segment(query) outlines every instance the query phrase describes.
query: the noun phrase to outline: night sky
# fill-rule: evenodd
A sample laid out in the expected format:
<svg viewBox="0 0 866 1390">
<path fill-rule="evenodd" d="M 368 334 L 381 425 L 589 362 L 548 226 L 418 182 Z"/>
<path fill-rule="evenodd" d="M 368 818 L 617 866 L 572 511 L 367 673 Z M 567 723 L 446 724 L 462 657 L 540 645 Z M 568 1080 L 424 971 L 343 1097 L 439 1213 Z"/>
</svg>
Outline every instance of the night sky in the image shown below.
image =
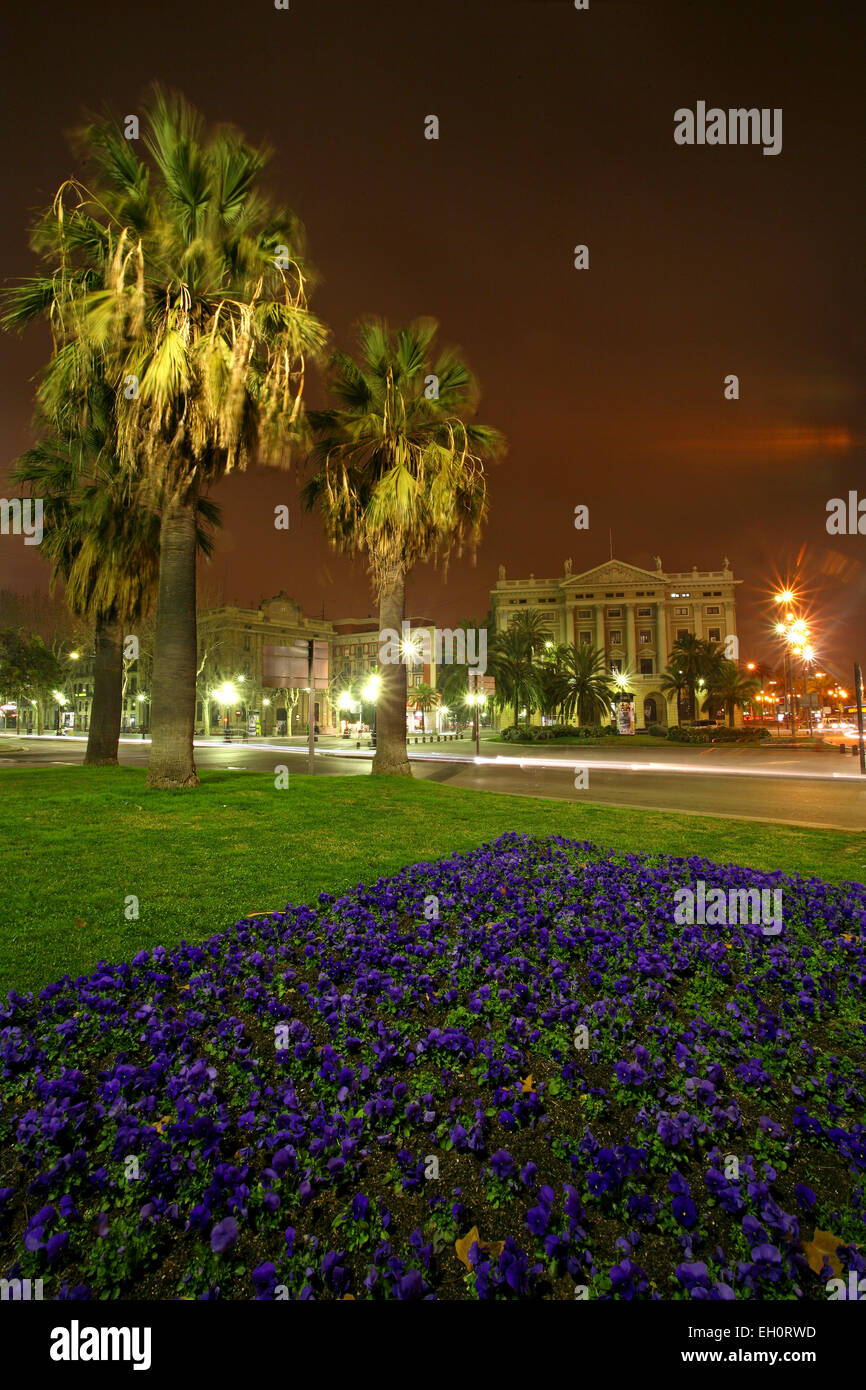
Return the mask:
<svg viewBox="0 0 866 1390">
<path fill-rule="evenodd" d="M 505 431 L 509 453 L 490 473 L 491 513 L 476 563 L 453 561 L 448 576 L 423 566 L 409 580 L 408 608 L 442 624 L 485 613 L 500 562 L 512 578 L 560 574 L 568 555 L 579 572 L 614 555 L 651 569 L 657 552 L 666 569 L 719 568 L 726 554 L 738 578 L 743 658 L 770 657 L 767 596 L 779 576 L 797 576 L 815 619 L 817 654 L 841 673 L 865 650 L 866 537 L 826 534 L 827 501 L 866 487 L 864 397 L 863 4 L 591 0 L 585 13 L 568 0 L 291 0 L 287 13 L 268 0 L 181 0 L 167 8 L 89 0 L 87 5 L 23 5 L 6 19 L 8 57 L 1 96 L 4 157 L 1 271 L 9 279 L 32 271 L 28 221 L 75 166 L 65 136 L 86 107 L 108 102 L 122 115 L 135 112 L 151 79 L 178 87 L 212 120 L 226 119 L 276 148 L 268 182 L 306 223 L 309 255 L 323 277 L 312 304 L 345 348 L 357 317 L 376 312 L 396 323 L 424 314 L 439 319 L 443 341 L 460 345 L 482 382 L 479 418 Z M 311 612 L 332 617 L 373 611 L 364 571 L 330 552 L 315 516 L 301 516 L 295 476 L 255 469 L 217 488 L 225 523 L 207 586 L 246 605 L 284 589 Z M 783 109 L 783 148 L 774 158 L 757 146 L 680 147 L 674 143 L 674 111 L 697 105 Z M 37 329 L 0 341 L 3 398 L 0 474 L 31 441 L 32 378 L 48 343 Z M 0 587 L 45 587 L 48 568 L 20 538 L 0 538 Z M 291 507 L 291 531 L 273 530 L 273 506 Z M 590 531 L 573 530 L 575 504 L 590 507 Z M 589 245 L 590 270 L 573 269 L 573 247 Z M 740 400 L 724 400 L 724 378 L 739 375 Z M 440 117 L 439 141 L 423 138 L 427 114 Z"/>
</svg>

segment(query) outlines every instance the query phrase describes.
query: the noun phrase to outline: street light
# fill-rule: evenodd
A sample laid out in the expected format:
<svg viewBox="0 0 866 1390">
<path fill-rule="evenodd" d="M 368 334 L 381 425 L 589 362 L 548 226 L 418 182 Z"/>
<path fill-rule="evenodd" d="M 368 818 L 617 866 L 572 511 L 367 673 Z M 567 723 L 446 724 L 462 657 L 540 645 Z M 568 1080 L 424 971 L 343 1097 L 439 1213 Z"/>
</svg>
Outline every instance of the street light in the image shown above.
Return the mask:
<svg viewBox="0 0 866 1390">
<path fill-rule="evenodd" d="M 213 691 L 213 696 L 223 708 L 229 707 L 237 702 L 238 695 L 232 682 L 225 682 L 222 686 Z M 225 726 L 224 741 L 231 741 L 231 733 L 228 715 L 224 714 L 223 721 Z"/>
<path fill-rule="evenodd" d="M 486 694 L 476 688 L 476 690 L 467 692 L 467 701 L 474 709 L 475 740 L 476 746 L 476 756 L 480 758 L 480 728 L 481 708 L 486 702 Z"/>
</svg>

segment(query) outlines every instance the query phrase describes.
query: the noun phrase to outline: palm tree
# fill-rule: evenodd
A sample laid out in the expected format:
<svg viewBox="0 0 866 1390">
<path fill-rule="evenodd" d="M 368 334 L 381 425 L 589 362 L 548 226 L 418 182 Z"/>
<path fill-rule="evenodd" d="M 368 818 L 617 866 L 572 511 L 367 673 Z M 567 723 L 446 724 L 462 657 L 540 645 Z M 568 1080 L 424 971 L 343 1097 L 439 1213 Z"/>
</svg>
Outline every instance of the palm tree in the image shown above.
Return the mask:
<svg viewBox="0 0 866 1390">
<path fill-rule="evenodd" d="M 111 117 L 95 119 L 81 135 L 93 170 L 93 185 L 68 179 L 54 200 L 62 253 L 49 275 L 18 287 L 17 313 L 47 313 L 69 339 L 105 356 L 105 376 L 124 397 L 118 415 L 118 462 L 147 488 L 161 525 L 159 592 L 152 695 L 152 744 L 148 785 L 163 788 L 197 786 L 193 749 L 196 665 L 196 565 L 198 501 L 227 471 L 244 468 L 255 453 L 259 462 L 286 464 L 288 444 L 299 426 L 306 361 L 324 346 L 324 329 L 307 308 L 301 227 L 292 213 L 269 204 L 258 187 L 269 152 L 251 147 L 229 126 L 207 132 L 200 116 L 184 99 L 155 88 L 143 110 L 142 156 Z M 76 303 L 75 315 L 67 313 L 70 291 Z"/>
<path fill-rule="evenodd" d="M 438 667 L 436 677 L 436 690 L 441 699 L 449 708 L 456 709 L 468 706 L 467 696 L 472 686 L 471 676 L 478 668 L 469 664 L 455 661 Z M 490 640 L 490 632 L 493 627 L 493 615 L 489 611 L 483 622 L 465 618 L 458 623 L 457 629 L 466 633 L 479 634 L 483 632 L 485 636 L 485 651 Z M 470 651 L 470 642 L 467 637 L 465 651 Z"/>
<path fill-rule="evenodd" d="M 697 694 L 698 683 L 702 681 L 706 684 L 711 680 L 721 656 L 721 648 L 714 642 L 700 638 L 692 633 L 686 633 L 676 641 L 671 649 L 669 666 L 684 675 L 684 688 L 688 692 L 690 716 L 695 721 L 698 717 Z"/>
<path fill-rule="evenodd" d="M 729 727 L 734 728 L 735 707 L 741 707 L 752 698 L 760 686 L 760 681 L 750 674 L 746 675 L 740 670 L 735 662 L 722 658 L 708 684 L 710 694 L 724 704 Z"/>
<path fill-rule="evenodd" d="M 124 630 L 142 616 L 154 598 L 159 560 L 159 522 L 153 513 L 131 503 L 123 480 L 89 459 L 79 440 L 67 439 L 50 430 L 18 460 L 13 476 L 44 501 L 44 533 L 40 548 L 52 568 L 51 589 L 62 579 L 69 608 L 74 614 L 94 622 L 94 688 L 84 765 L 116 765 L 121 720 Z"/>
<path fill-rule="evenodd" d="M 467 366 L 453 350 L 433 354 L 438 324 L 424 318 L 393 334 L 384 320 L 366 319 L 359 325 L 357 357 L 337 352 L 332 361 L 330 389 L 338 404 L 309 416 L 315 438 L 312 460 L 314 472 L 302 492 L 307 509 L 319 508 L 329 540 L 349 555 L 364 554 L 378 599 L 380 630 L 402 631 L 406 578 L 416 562 L 442 557 L 446 564 L 451 550 L 477 541 L 488 508 L 484 461 L 501 452 L 502 438 L 495 430 L 467 421 L 477 399 L 477 386 Z M 377 714 L 377 749 L 372 766 L 373 773 L 411 775 L 406 748 L 406 667 L 401 661 L 384 665 Z"/>
<path fill-rule="evenodd" d="M 500 709 L 512 704 L 514 712 L 514 726 L 518 725 L 520 708 L 523 704 L 530 713 L 543 698 L 542 675 L 540 668 L 532 662 L 527 640 L 513 624 L 494 636 L 488 651 L 488 670 L 495 680 L 495 702 Z"/>
<path fill-rule="evenodd" d="M 514 630 L 518 632 L 525 642 L 528 661 L 532 662 L 533 657 L 536 653 L 544 651 L 547 643 L 550 639 L 550 629 L 538 610 L 528 610 L 513 616 L 509 625 Z"/>
<path fill-rule="evenodd" d="M 407 701 L 407 709 L 421 710 L 425 715 L 440 704 L 440 696 L 434 688 L 421 682 L 409 691 Z"/>
<path fill-rule="evenodd" d="M 660 690 L 667 696 L 676 694 L 677 725 L 682 722 L 683 695 L 688 691 L 688 683 L 684 672 L 679 667 L 675 659 L 672 659 L 660 678 Z"/>
<path fill-rule="evenodd" d="M 615 692 L 615 682 L 607 672 L 604 652 L 585 644 L 569 644 L 564 648 L 561 659 L 562 689 L 561 708 L 565 718 L 570 720 L 576 712 L 579 724 L 596 723 L 605 717 L 609 718 Z"/>
</svg>

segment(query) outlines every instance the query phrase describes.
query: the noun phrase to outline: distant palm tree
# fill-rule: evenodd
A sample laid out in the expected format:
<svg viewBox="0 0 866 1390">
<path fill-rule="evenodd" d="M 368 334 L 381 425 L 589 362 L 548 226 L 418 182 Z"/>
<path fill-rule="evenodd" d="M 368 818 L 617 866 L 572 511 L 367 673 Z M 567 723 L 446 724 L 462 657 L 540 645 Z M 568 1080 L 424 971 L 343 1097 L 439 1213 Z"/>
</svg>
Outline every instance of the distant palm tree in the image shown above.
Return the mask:
<svg viewBox="0 0 866 1390">
<path fill-rule="evenodd" d="M 685 674 L 678 666 L 676 661 L 673 657 L 668 666 L 661 676 L 660 681 L 660 689 L 665 696 L 676 695 L 677 724 L 682 723 L 683 703 L 683 696 L 688 692 L 688 686 Z"/>
<path fill-rule="evenodd" d="M 688 694 L 689 712 L 691 718 L 696 720 L 698 716 L 697 688 L 700 680 L 706 685 L 712 678 L 721 655 L 721 648 L 714 642 L 699 638 L 695 634 L 686 633 L 674 643 L 670 654 L 669 667 L 683 674 L 684 680 L 684 687 Z"/>
<path fill-rule="evenodd" d="M 544 652 L 547 643 L 550 639 L 550 630 L 544 619 L 538 610 L 528 610 L 515 615 L 509 624 L 510 628 L 519 633 L 525 642 L 527 657 L 531 663 L 537 653 Z"/>
<path fill-rule="evenodd" d="M 442 700 L 449 708 L 456 709 L 468 706 L 467 696 L 474 685 L 474 674 L 479 668 L 466 662 L 454 662 L 437 666 L 436 681 L 436 689 Z M 479 634 L 484 633 L 486 646 L 489 646 L 493 625 L 493 615 L 489 612 L 484 620 L 463 619 L 457 625 L 457 631 L 474 634 L 476 656 L 478 655 L 480 644 Z M 470 643 L 467 637 L 466 652 L 470 651 Z"/>
<path fill-rule="evenodd" d="M 329 540 L 345 552 L 365 556 L 378 598 L 380 631 L 402 631 L 406 577 L 417 561 L 441 557 L 446 561 L 452 549 L 477 542 L 488 506 L 484 462 L 502 451 L 502 437 L 493 429 L 470 422 L 478 391 L 470 370 L 454 351 L 433 352 L 438 325 L 432 320 L 419 320 L 393 334 L 384 320 L 366 319 L 358 326 L 358 355 L 335 354 L 329 388 L 338 405 L 309 416 L 314 431 L 313 474 L 302 492 L 307 509 L 319 508 Z M 377 747 L 372 772 L 411 776 L 406 747 L 406 668 L 403 662 L 386 662 L 383 667 L 377 718 Z"/>
<path fill-rule="evenodd" d="M 198 499 L 228 471 L 244 468 L 255 454 L 259 462 L 281 464 L 299 423 L 306 361 L 324 345 L 325 332 L 306 306 L 307 273 L 300 259 L 301 228 L 293 214 L 266 201 L 259 186 L 268 151 L 251 147 L 229 126 L 207 131 L 199 114 L 181 97 L 155 88 L 143 111 L 141 142 L 127 141 L 119 121 L 96 118 L 82 134 L 82 145 L 93 168 L 93 181 L 67 180 L 52 205 L 59 232 L 48 237 L 49 273 L 16 287 L 12 311 L 19 321 L 47 313 L 67 346 L 104 354 L 104 375 L 123 399 L 118 415 L 118 463 L 150 488 L 161 526 L 159 596 L 154 658 L 149 786 L 164 788 L 197 786 L 193 747 L 197 655 L 195 602 Z"/>
<path fill-rule="evenodd" d="M 488 670 L 495 680 L 495 702 L 500 709 L 512 705 L 514 712 L 514 725 L 518 726 L 520 708 L 524 705 L 529 713 L 538 706 L 543 697 L 542 676 L 539 667 L 533 664 L 528 641 L 515 626 L 511 625 L 496 635 L 488 649 Z"/>
<path fill-rule="evenodd" d="M 568 721 L 576 712 L 579 724 L 595 723 L 610 717 L 615 690 L 615 681 L 607 674 L 604 652 L 585 644 L 569 644 L 564 649 L 561 666 L 562 678 L 562 691 L 561 706 L 563 717 Z"/>
<path fill-rule="evenodd" d="M 734 662 L 723 658 L 709 682 L 709 688 L 713 697 L 724 704 L 729 727 L 734 728 L 735 708 L 741 707 L 751 699 L 760 687 L 760 681 L 750 674 L 744 674 Z"/>
<path fill-rule="evenodd" d="M 409 691 L 407 701 L 407 709 L 420 710 L 425 714 L 436 708 L 440 701 L 440 696 L 434 688 L 421 682 Z"/>
</svg>

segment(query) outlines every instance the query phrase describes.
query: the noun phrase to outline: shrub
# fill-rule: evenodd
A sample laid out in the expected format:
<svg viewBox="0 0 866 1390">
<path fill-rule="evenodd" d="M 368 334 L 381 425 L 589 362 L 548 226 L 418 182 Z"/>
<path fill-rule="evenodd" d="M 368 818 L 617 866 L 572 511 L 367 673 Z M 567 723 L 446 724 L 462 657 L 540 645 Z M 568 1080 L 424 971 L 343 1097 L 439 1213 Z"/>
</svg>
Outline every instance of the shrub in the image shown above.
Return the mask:
<svg viewBox="0 0 866 1390">
<path fill-rule="evenodd" d="M 697 744 L 707 744 L 710 740 L 710 729 L 697 729 L 679 725 L 671 727 L 667 732 L 668 739 L 673 742 L 692 745 Z"/>
<path fill-rule="evenodd" d="M 656 737 L 666 737 L 668 734 L 668 730 L 666 726 L 656 723 L 654 723 L 647 726 L 645 732 Z"/>
</svg>

